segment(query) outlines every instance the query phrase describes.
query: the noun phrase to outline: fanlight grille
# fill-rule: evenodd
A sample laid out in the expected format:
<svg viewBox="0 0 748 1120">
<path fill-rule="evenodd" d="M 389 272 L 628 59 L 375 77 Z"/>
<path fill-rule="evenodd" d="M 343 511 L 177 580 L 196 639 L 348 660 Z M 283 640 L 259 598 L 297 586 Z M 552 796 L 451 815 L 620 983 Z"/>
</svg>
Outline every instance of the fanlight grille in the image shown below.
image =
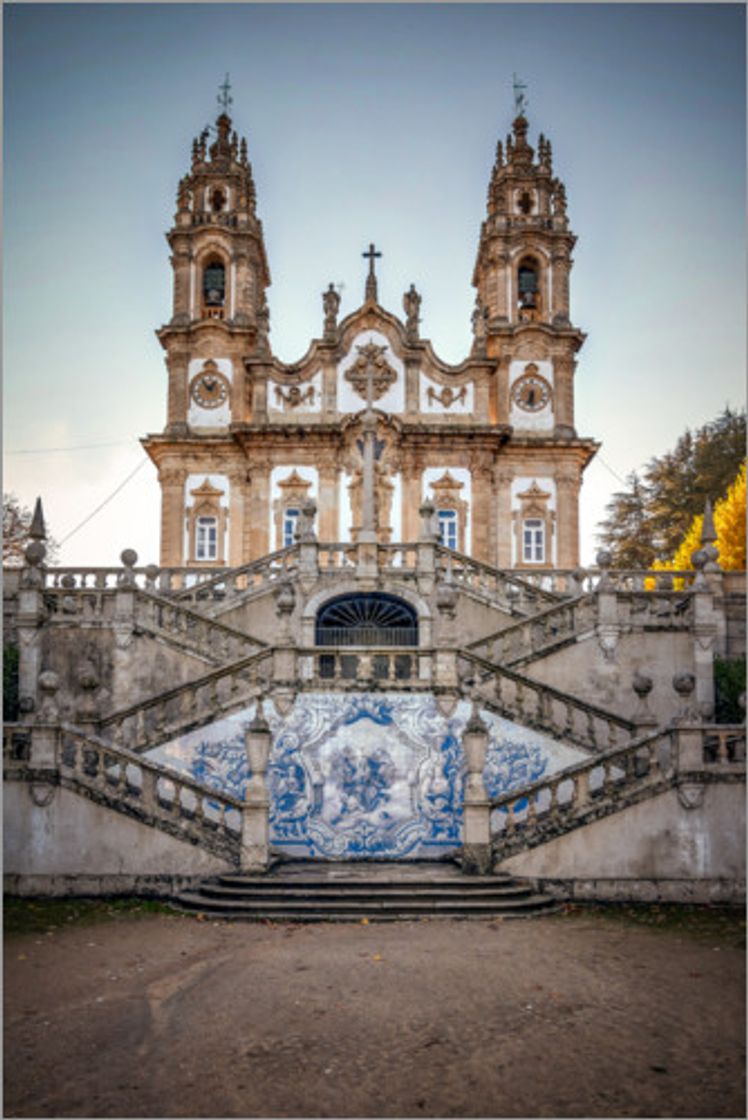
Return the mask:
<svg viewBox="0 0 748 1120">
<path fill-rule="evenodd" d="M 373 592 L 341 596 L 330 601 L 321 608 L 316 621 L 316 644 L 326 646 L 414 646 L 418 644 L 418 626 L 416 612 L 409 604 L 395 597 L 383 593 Z"/>
</svg>

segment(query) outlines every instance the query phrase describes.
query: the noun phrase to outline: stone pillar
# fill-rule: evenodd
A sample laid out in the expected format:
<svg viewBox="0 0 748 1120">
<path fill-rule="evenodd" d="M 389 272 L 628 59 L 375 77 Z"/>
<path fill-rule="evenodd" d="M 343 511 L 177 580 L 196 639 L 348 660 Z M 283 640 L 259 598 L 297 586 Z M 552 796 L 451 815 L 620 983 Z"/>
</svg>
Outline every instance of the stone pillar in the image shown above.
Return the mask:
<svg viewBox="0 0 748 1120">
<path fill-rule="evenodd" d="M 322 460 L 319 467 L 319 525 L 318 534 L 319 540 L 328 543 L 336 542 L 339 536 L 338 517 L 338 469 L 334 462 Z"/>
<path fill-rule="evenodd" d="M 59 729 L 59 710 L 56 697 L 60 684 L 58 675 L 50 669 L 39 673 L 38 684 L 39 702 L 35 720 L 32 728 L 29 761 L 30 766 L 40 769 L 56 769 L 58 765 Z"/>
<path fill-rule="evenodd" d="M 494 474 L 494 501 L 496 509 L 496 566 L 501 569 L 510 569 L 512 565 L 512 539 L 514 531 L 511 503 L 511 486 L 515 473 L 510 469 L 497 464 Z"/>
<path fill-rule="evenodd" d="M 552 261 L 552 294 L 551 319 L 559 316 L 568 321 L 569 315 L 569 282 L 570 260 L 566 252 L 558 252 L 553 254 Z"/>
<path fill-rule="evenodd" d="M 248 526 L 250 530 L 249 547 L 245 552 L 249 561 L 261 558 L 270 551 L 269 533 L 271 464 L 269 460 L 255 460 L 251 467 L 251 486 L 249 498 L 249 509 Z"/>
<path fill-rule="evenodd" d="M 159 470 L 159 480 L 162 492 L 161 515 L 161 567 L 178 567 L 184 565 L 187 559 L 184 555 L 185 483 L 187 471 L 183 468 L 164 467 Z"/>
<path fill-rule="evenodd" d="M 315 520 L 317 512 L 316 502 L 308 498 L 302 506 L 300 523 L 299 564 L 300 577 L 303 587 L 308 590 L 316 583 L 319 574 L 318 557 L 318 544 L 315 529 Z"/>
<path fill-rule="evenodd" d="M 33 540 L 25 547 L 25 565 L 21 574 L 18 596 L 17 630 L 19 651 L 19 710 L 22 723 L 30 721 L 37 706 L 38 681 L 41 670 L 41 628 L 46 615 L 43 599 L 44 574 L 43 563 L 46 553 L 46 546 L 39 540 Z"/>
<path fill-rule="evenodd" d="M 576 435 L 574 423 L 574 378 L 575 364 L 574 359 L 568 356 L 556 357 L 553 365 L 554 379 L 555 423 L 555 435 L 562 438 L 572 438 Z"/>
<path fill-rule="evenodd" d="M 471 464 L 471 499 L 472 503 L 471 518 L 472 541 L 466 551 L 476 559 L 484 563 L 491 563 L 491 555 L 493 551 L 489 542 L 491 517 L 493 468 L 492 456 L 486 452 L 478 452 L 473 456 Z"/>
<path fill-rule="evenodd" d="M 496 365 L 496 398 L 497 422 L 501 424 L 509 424 L 510 408 L 509 379 L 510 357 L 502 357 Z"/>
<path fill-rule="evenodd" d="M 176 247 L 171 259 L 173 270 L 173 311 L 172 324 L 177 325 L 187 325 L 190 320 L 190 268 L 191 256 L 187 244 L 183 246 Z"/>
<path fill-rule="evenodd" d="M 713 719 L 715 708 L 714 659 L 720 620 L 715 609 L 715 598 L 708 579 L 704 574 L 704 569 L 709 559 L 706 549 L 700 548 L 692 553 L 691 560 L 697 574 L 694 584 L 693 607 L 693 643 L 696 709 L 704 720 Z"/>
<path fill-rule="evenodd" d="M 227 563 L 232 567 L 237 567 L 247 562 L 244 543 L 245 535 L 245 518 L 247 495 L 246 489 L 247 481 L 247 471 L 243 467 L 228 471 L 229 488 L 229 523 Z"/>
<path fill-rule="evenodd" d="M 435 561 L 435 548 L 438 538 L 434 529 L 434 517 L 435 509 L 433 504 L 429 499 L 419 506 L 419 512 L 421 519 L 421 529 L 417 549 L 417 575 L 418 587 L 421 594 L 429 595 L 433 589 L 436 566 Z"/>
<path fill-rule="evenodd" d="M 506 252 L 500 251 L 493 255 L 490 262 L 493 267 L 495 278 L 495 306 L 494 315 L 500 319 L 511 319 L 510 302 L 511 298 L 510 283 L 510 255 Z"/>
<path fill-rule="evenodd" d="M 608 551 L 600 551 L 597 555 L 597 563 L 601 573 L 596 588 L 596 601 L 597 613 L 596 630 L 598 643 L 605 661 L 612 664 L 615 660 L 621 629 L 618 612 L 618 598 L 615 586 L 609 574 L 612 558 Z"/>
<path fill-rule="evenodd" d="M 476 702 L 472 714 L 463 732 L 462 743 L 466 761 L 467 772 L 464 801 L 462 863 L 463 870 L 470 874 L 488 874 L 492 869 L 490 822 L 490 803 L 483 779 L 483 775 L 488 745 L 488 729 L 480 717 Z"/>
<path fill-rule="evenodd" d="M 556 522 L 557 544 L 557 553 L 555 567 L 563 569 L 576 569 L 579 564 L 579 513 L 578 504 L 580 481 L 578 473 L 569 472 L 556 475 L 557 501 Z"/>
<path fill-rule="evenodd" d="M 271 743 L 271 731 L 262 713 L 259 701 L 257 711 L 245 733 L 245 747 L 251 772 L 246 794 L 242 821 L 240 866 L 243 871 L 265 872 L 269 865 L 269 800 L 266 779 Z"/>
<path fill-rule="evenodd" d="M 167 428 L 171 434 L 187 434 L 187 416 L 189 407 L 188 390 L 188 355 L 184 350 L 171 351 L 167 357 L 168 377 Z"/>
<path fill-rule="evenodd" d="M 402 533 L 404 542 L 410 542 L 417 541 L 420 535 L 419 510 L 421 503 L 421 485 L 423 466 L 422 456 L 407 452 L 403 454 L 402 469 Z"/>
</svg>

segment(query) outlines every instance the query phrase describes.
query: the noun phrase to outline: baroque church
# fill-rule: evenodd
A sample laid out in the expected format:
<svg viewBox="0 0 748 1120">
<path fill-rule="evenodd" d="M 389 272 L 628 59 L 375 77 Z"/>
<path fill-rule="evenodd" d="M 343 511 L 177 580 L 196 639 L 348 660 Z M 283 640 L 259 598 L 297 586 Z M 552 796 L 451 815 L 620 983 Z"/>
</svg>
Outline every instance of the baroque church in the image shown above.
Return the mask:
<svg viewBox="0 0 748 1120">
<path fill-rule="evenodd" d="M 603 551 L 593 567 L 579 568 L 578 502 L 582 475 L 599 444 L 575 431 L 573 374 L 585 335 L 570 321 L 569 288 L 573 245 L 563 184 L 554 172 L 550 142 L 541 134 L 532 148 L 521 102 L 505 143 L 498 143 L 472 281 L 476 289 L 470 353 L 456 366 L 442 361 L 420 331 L 420 296 L 413 283 L 403 296 L 401 318 L 378 303 L 377 246 L 368 245 L 363 304 L 341 320 L 339 293 L 331 283 L 322 294 L 322 330 L 298 362 L 286 365 L 273 354 L 267 300 L 270 272 L 246 142 L 233 132 L 225 89 L 215 128 L 196 137 L 169 238 L 174 283 L 172 319 L 158 331 L 168 370 L 167 424 L 142 442 L 158 471 L 162 500 L 160 562 L 144 564 L 125 546 L 117 568 L 53 567 L 46 563 L 46 531 L 39 501 L 21 567 L 4 571 L 5 638 L 18 650 L 17 702 L 3 730 L 5 890 L 18 894 L 139 894 L 169 897 L 183 908 L 240 918 L 280 918 L 528 915 L 554 906 L 559 898 L 735 902 L 745 898 L 745 724 L 716 723 L 715 660 L 745 654 L 745 573 L 721 571 L 710 509 L 689 572 L 616 571 Z"/>
<path fill-rule="evenodd" d="M 582 474 L 599 444 L 577 434 L 574 417 L 575 358 L 586 336 L 570 320 L 569 282 L 575 238 L 569 227 L 564 185 L 554 172 L 550 142 L 541 133 L 536 150 L 529 144 L 526 116 L 517 115 L 505 144 L 498 142 L 472 280 L 476 293 L 471 352 L 457 366 L 444 362 L 420 332 L 420 296 L 413 284 L 403 296 L 403 319 L 379 305 L 374 244 L 370 246 L 363 304 L 339 321 L 340 297 L 332 283 L 322 295 L 323 329 L 298 362 L 284 364 L 273 353 L 266 293 L 271 277 L 246 140 L 240 140 L 226 111 L 220 112 L 211 144 L 207 130 L 193 141 L 191 167 L 180 183 L 173 228 L 167 233 L 174 279 L 173 317 L 158 332 L 169 374 L 166 430 L 142 441 L 157 470 L 162 493 L 161 564 L 234 567 L 294 544 L 303 505 L 315 502 L 317 533 L 322 541 L 357 542 L 364 528 L 363 429 L 369 414 L 376 448 L 373 497 L 376 538 L 381 543 L 417 540 L 423 501 L 434 504 L 436 531 L 444 544 L 479 561 L 504 568 L 575 568 L 579 562 L 578 504 Z"/>
</svg>

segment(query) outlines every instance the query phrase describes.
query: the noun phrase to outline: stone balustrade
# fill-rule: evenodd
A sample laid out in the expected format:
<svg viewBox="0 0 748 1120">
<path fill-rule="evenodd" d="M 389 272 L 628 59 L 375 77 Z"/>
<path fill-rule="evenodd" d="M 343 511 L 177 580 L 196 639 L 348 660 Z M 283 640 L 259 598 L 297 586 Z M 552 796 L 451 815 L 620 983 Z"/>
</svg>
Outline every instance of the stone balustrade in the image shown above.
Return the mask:
<svg viewBox="0 0 748 1120">
<path fill-rule="evenodd" d="M 202 786 L 182 773 L 148 760 L 124 748 L 117 747 L 63 725 L 59 754 L 59 773 L 62 784 L 85 789 L 93 795 L 93 799 L 128 813 L 145 824 L 156 827 L 219 856 L 238 863 L 244 802 L 225 794 Z"/>
<path fill-rule="evenodd" d="M 304 687 L 327 688 L 343 688 L 352 687 L 399 688 L 430 687 L 432 680 L 432 660 L 433 650 L 420 647 L 416 648 L 368 648 L 359 650 L 343 649 L 298 650 L 298 676 Z"/>
<path fill-rule="evenodd" d="M 692 783 L 695 776 L 690 756 L 686 759 L 684 733 L 699 740 L 700 769 L 705 777 L 723 775 L 745 781 L 745 727 L 698 726 L 685 729 L 673 727 L 638 738 L 623 746 L 611 749 L 595 759 L 583 761 L 538 781 L 491 800 L 492 845 L 495 858 L 500 861 L 519 851 L 548 841 L 586 823 L 677 785 L 682 776 Z"/>
<path fill-rule="evenodd" d="M 134 623 L 139 627 L 155 634 L 163 635 L 194 652 L 218 664 L 236 661 L 266 647 L 267 643 L 253 638 L 241 631 L 205 616 L 175 601 L 144 593 L 137 593 L 135 601 Z"/>
<path fill-rule="evenodd" d="M 537 729 L 586 749 L 598 752 L 617 746 L 621 738 L 629 739 L 636 733 L 636 723 L 549 686 L 536 681 L 463 650 L 458 654 L 458 674 L 463 688 L 474 691 L 485 705 L 496 710 L 503 717 L 526 726 Z"/>
<path fill-rule="evenodd" d="M 595 596 L 584 595 L 578 598 L 548 607 L 536 613 L 529 619 L 521 620 L 469 645 L 468 650 L 498 664 L 512 666 L 545 654 L 594 627 L 597 615 Z"/>
<path fill-rule="evenodd" d="M 248 704 L 260 694 L 266 692 L 273 676 L 274 650 L 264 650 L 161 693 L 147 700 L 115 712 L 98 721 L 97 727 L 100 735 L 118 746 L 139 752 L 149 750 L 189 730 L 204 725 Z"/>
<path fill-rule="evenodd" d="M 194 585 L 186 586 L 174 595 L 181 602 L 196 603 L 215 601 L 224 601 L 240 594 L 245 597 L 255 592 L 261 592 L 297 573 L 299 558 L 299 545 L 293 545 L 271 553 L 260 559 L 235 568 L 208 572 L 203 579 Z"/>
<path fill-rule="evenodd" d="M 321 573 L 332 570 L 346 569 L 352 572 L 356 569 L 358 553 L 357 545 L 350 542 L 335 542 L 331 543 L 319 543 L 317 547 L 318 565 Z"/>
<path fill-rule="evenodd" d="M 497 569 L 458 552 L 436 544 L 435 551 L 437 570 L 443 579 L 448 579 L 457 587 L 467 592 L 471 592 L 511 613 L 526 614 L 558 602 L 559 595 L 535 584 L 525 578 L 525 573 L 520 574 L 513 571 Z"/>
</svg>

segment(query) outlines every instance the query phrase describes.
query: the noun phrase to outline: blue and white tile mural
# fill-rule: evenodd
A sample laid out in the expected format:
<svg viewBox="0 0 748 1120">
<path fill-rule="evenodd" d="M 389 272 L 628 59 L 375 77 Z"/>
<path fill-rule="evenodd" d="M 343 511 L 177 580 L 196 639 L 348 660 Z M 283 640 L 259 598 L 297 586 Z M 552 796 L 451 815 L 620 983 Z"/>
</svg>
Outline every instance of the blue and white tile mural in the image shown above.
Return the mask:
<svg viewBox="0 0 748 1120">
<path fill-rule="evenodd" d="M 291 711 L 284 716 L 267 700 L 263 709 L 274 736 L 268 771 L 271 845 L 296 857 L 330 859 L 433 858 L 455 851 L 460 845 L 464 772 L 461 736 L 471 710 L 468 702 L 460 701 L 450 717 L 443 716 L 431 694 L 310 692 L 299 694 Z M 250 775 L 243 742 L 244 730 L 254 714 L 254 706 L 169 742 L 150 754 L 164 763 L 187 772 L 202 784 L 243 798 Z M 584 757 L 583 752 L 482 710 L 482 716 L 489 728 L 489 746 L 484 778 L 488 793 L 494 797 L 566 767 Z"/>
</svg>

